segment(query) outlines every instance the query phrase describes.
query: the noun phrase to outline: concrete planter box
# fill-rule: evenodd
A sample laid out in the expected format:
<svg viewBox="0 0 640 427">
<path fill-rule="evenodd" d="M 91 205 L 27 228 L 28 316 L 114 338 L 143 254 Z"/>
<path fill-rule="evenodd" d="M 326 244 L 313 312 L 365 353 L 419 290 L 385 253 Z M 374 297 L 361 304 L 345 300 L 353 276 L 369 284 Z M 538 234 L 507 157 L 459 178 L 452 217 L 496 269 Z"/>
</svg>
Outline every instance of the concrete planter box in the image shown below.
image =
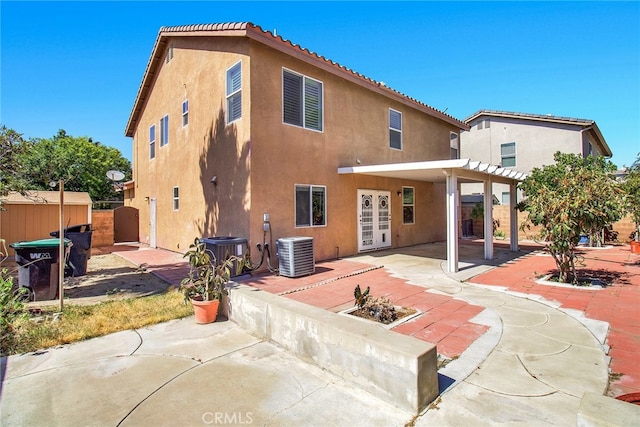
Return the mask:
<svg viewBox="0 0 640 427">
<path fill-rule="evenodd" d="M 438 396 L 437 354 L 435 345 L 390 331 L 373 322 L 364 322 L 242 285 L 233 285 L 229 295 L 229 315 L 231 319 L 253 334 L 273 341 L 302 358 L 351 382 L 366 391 L 404 410 L 417 414 Z"/>
</svg>

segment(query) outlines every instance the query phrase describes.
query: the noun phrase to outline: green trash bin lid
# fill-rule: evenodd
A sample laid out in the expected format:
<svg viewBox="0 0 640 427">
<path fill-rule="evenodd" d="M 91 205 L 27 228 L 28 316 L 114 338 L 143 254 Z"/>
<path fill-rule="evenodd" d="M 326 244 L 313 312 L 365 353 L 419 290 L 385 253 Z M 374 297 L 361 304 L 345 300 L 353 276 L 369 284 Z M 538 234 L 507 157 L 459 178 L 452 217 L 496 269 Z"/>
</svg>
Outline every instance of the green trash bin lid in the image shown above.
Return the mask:
<svg viewBox="0 0 640 427">
<path fill-rule="evenodd" d="M 59 238 L 50 238 L 48 239 L 43 239 L 31 241 L 25 241 L 17 242 L 10 244 L 10 247 L 17 249 L 22 249 L 42 247 L 48 248 L 59 247 Z M 73 246 L 71 240 L 65 238 L 64 243 L 65 247 Z"/>
</svg>

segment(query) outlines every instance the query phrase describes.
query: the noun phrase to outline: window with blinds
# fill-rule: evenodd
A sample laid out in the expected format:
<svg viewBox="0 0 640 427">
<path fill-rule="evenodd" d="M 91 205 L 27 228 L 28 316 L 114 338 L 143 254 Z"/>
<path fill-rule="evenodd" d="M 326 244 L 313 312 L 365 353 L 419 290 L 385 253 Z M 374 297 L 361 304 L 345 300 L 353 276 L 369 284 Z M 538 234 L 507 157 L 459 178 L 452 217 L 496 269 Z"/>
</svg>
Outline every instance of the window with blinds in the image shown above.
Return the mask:
<svg viewBox="0 0 640 427">
<path fill-rule="evenodd" d="M 389 144 L 390 148 L 401 150 L 402 148 L 402 113 L 393 109 L 389 109 Z"/>
<path fill-rule="evenodd" d="M 241 70 L 241 62 L 238 62 L 227 70 L 226 75 L 226 86 L 227 112 L 227 123 L 230 123 L 241 118 L 242 114 L 242 102 L 241 91 L 242 87 Z"/>
<path fill-rule="evenodd" d="M 288 124 L 318 131 L 323 131 L 323 83 L 317 80 L 287 70 L 283 70 L 283 122 Z"/>
</svg>

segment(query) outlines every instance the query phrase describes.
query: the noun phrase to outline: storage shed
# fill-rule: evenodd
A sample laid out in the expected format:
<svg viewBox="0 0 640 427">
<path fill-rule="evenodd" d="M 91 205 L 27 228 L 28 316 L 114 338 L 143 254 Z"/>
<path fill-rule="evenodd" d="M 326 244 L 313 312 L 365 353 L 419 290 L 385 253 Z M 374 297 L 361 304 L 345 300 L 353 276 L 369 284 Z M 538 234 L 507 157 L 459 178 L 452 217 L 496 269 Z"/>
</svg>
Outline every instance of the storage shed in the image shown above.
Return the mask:
<svg viewBox="0 0 640 427">
<path fill-rule="evenodd" d="M 18 193 L 11 193 L 7 196 L 0 198 L 4 210 L 0 211 L 0 238 L 5 240 L 10 257 L 14 255 L 14 251 L 7 246 L 13 242 L 49 238 L 52 231 L 59 229 L 59 209 L 60 199 L 58 191 L 30 191 L 27 198 Z M 92 207 L 92 202 L 88 193 L 84 192 L 64 192 L 64 226 L 91 223 Z"/>
</svg>

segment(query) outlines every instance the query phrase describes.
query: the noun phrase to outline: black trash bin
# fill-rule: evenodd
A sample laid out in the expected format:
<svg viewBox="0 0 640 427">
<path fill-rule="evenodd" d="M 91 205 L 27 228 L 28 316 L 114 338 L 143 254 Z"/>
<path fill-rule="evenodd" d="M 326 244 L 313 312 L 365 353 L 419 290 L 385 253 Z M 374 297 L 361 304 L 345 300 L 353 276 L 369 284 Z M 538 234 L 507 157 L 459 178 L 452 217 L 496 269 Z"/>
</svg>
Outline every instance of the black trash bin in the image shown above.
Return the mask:
<svg viewBox="0 0 640 427">
<path fill-rule="evenodd" d="M 71 240 L 73 244 L 70 252 L 69 263 L 74 277 L 86 275 L 87 269 L 87 263 L 90 256 L 92 236 L 91 224 L 81 224 L 64 228 L 64 237 Z M 59 237 L 59 231 L 54 231 L 49 234 L 54 237 Z"/>
<path fill-rule="evenodd" d="M 41 239 L 43 240 L 15 242 L 9 245 L 14 249 L 16 253 L 15 261 L 19 266 L 19 271 L 18 282 L 20 287 L 28 288 L 30 292 L 29 298 L 34 301 L 47 300 L 52 300 L 58 298 L 58 286 L 59 239 Z M 70 249 L 73 245 L 72 241 L 68 239 L 64 239 L 65 250 L 64 261 L 68 260 Z"/>
</svg>

